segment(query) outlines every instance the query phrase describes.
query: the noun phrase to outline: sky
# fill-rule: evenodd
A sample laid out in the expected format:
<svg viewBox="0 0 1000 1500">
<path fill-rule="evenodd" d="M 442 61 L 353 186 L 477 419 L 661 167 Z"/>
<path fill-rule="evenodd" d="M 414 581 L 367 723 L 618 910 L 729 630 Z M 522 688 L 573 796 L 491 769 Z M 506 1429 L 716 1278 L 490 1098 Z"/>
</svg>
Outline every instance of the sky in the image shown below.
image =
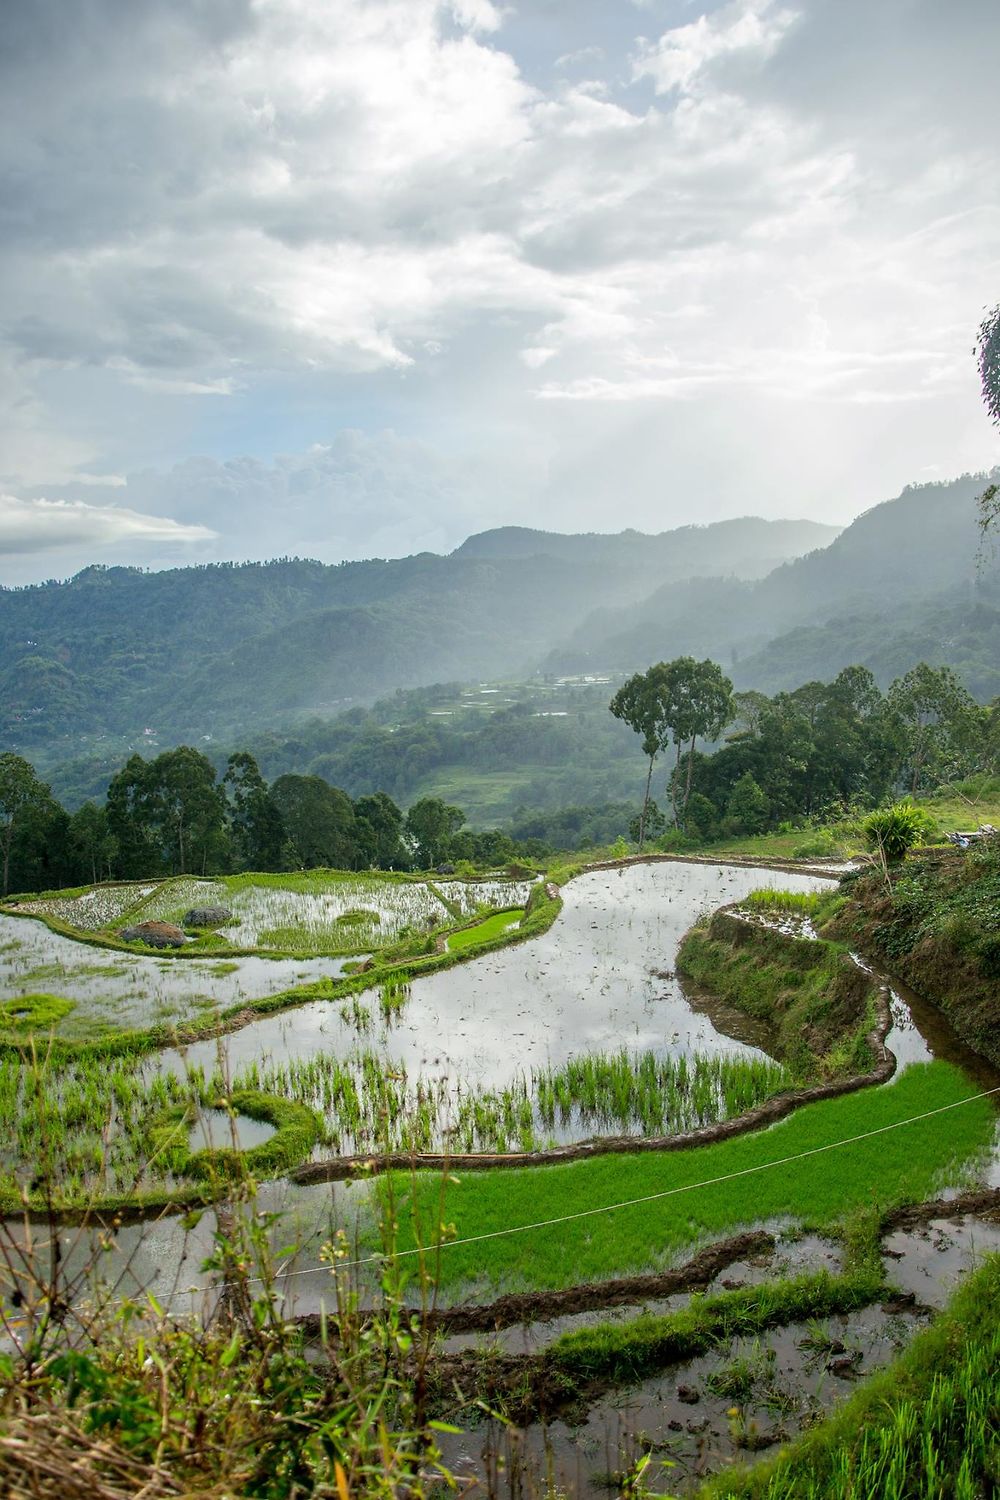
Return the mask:
<svg viewBox="0 0 1000 1500">
<path fill-rule="evenodd" d="M 93 562 L 151 567 L 288 555 L 339 559 L 451 550 L 469 533 L 510 523 L 563 531 L 660 530 L 748 513 L 844 522 L 905 486 L 994 466 L 1000 445 L 980 400 L 972 345 L 984 311 L 1000 300 L 1000 97 L 995 86 L 1000 7 L 986 0 L 520 0 L 78 0 L 5 0 L 0 92 L 0 584 L 64 577 Z"/>
</svg>

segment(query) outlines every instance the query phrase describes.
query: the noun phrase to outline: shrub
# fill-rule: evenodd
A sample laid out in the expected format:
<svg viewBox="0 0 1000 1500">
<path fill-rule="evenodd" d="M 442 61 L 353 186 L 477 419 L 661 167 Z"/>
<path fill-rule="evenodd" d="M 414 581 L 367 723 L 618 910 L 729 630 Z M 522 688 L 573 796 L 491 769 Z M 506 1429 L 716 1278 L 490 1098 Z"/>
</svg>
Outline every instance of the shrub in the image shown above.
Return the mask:
<svg viewBox="0 0 1000 1500">
<path fill-rule="evenodd" d="M 903 859 L 908 850 L 918 842 L 924 830 L 926 822 L 925 815 L 911 802 L 904 800 L 872 813 L 862 822 L 862 830 L 868 847 L 874 852 L 882 854 L 887 861 L 897 861 Z"/>
<path fill-rule="evenodd" d="M 824 858 L 839 857 L 842 851 L 832 831 L 828 828 L 822 828 L 817 830 L 792 849 L 792 858 Z"/>
</svg>

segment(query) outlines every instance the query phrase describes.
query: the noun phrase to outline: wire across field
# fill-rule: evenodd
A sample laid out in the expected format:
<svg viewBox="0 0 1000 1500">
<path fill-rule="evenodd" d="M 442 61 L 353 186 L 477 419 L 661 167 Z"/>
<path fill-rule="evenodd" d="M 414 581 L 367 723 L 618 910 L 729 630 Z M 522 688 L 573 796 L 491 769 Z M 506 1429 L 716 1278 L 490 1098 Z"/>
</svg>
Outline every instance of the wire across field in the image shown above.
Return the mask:
<svg viewBox="0 0 1000 1500">
<path fill-rule="evenodd" d="M 635 1207 L 474 1243 L 446 1245 L 440 1254 L 439 1285 L 457 1291 L 560 1287 L 626 1272 L 663 1268 L 685 1247 L 743 1226 L 779 1219 L 828 1227 L 858 1208 L 918 1200 L 976 1167 L 992 1143 L 996 1117 L 989 1100 L 978 1099 L 962 1107 L 816 1156 Z M 775 1128 L 715 1145 L 672 1155 L 606 1157 L 555 1167 L 452 1176 L 395 1177 L 391 1187 L 399 1196 L 400 1250 L 436 1240 L 435 1226 L 445 1223 L 459 1241 L 679 1188 L 727 1177 L 971 1098 L 976 1092 L 956 1068 L 937 1062 L 911 1067 L 893 1085 L 807 1106 Z"/>
</svg>

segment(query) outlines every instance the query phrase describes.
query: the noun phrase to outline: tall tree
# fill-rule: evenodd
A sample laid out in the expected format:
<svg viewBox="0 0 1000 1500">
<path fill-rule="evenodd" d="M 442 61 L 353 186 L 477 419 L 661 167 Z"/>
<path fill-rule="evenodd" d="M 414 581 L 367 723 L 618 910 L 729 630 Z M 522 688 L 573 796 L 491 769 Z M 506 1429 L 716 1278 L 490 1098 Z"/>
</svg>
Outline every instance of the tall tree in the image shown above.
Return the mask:
<svg viewBox="0 0 1000 1500">
<path fill-rule="evenodd" d="M 906 767 L 909 777 L 911 794 L 915 794 L 925 779 L 936 780 L 973 769 L 977 731 L 981 729 L 984 714 L 949 667 L 933 668 L 922 662 L 891 684 L 887 697 L 889 706 L 904 730 Z"/>
<path fill-rule="evenodd" d="M 983 397 L 987 410 L 995 425 L 1000 426 L 1000 305 L 996 305 L 985 317 L 978 331 L 976 352 Z M 1000 515 L 1000 485 L 994 482 L 979 496 L 980 524 L 984 532 L 995 523 Z"/>
<path fill-rule="evenodd" d="M 222 783 L 228 806 L 230 831 L 236 856 L 242 868 L 249 870 L 271 871 L 280 870 L 286 837 L 284 824 L 254 757 L 249 752 L 241 751 L 229 756 Z"/>
<path fill-rule="evenodd" d="M 0 854 L 2 858 L 2 892 L 5 897 L 9 893 L 11 856 L 16 834 L 32 809 L 37 809 L 52 800 L 49 786 L 39 779 L 30 763 L 12 752 L 0 753 Z"/>
<path fill-rule="evenodd" d="M 711 740 L 717 738 L 733 716 L 733 684 L 710 658 L 700 662 L 689 656 L 676 658 L 666 665 L 664 721 L 669 728 L 676 747 L 676 759 L 670 785 L 675 822 L 681 826 L 691 790 L 696 744 L 699 738 Z M 681 754 L 685 751 L 687 756 L 687 765 L 681 801 L 679 806 Z"/>
<path fill-rule="evenodd" d="M 458 808 L 444 803 L 441 799 L 429 797 L 417 800 L 409 810 L 406 821 L 406 832 L 412 842 L 421 868 L 430 868 L 449 856 L 451 840 L 465 822 L 465 814 Z"/>
<path fill-rule="evenodd" d="M 344 791 L 330 786 L 322 777 L 286 774 L 275 781 L 271 789 L 271 796 L 283 822 L 287 837 L 287 851 L 290 862 L 301 868 L 327 867 L 352 870 L 358 863 L 358 850 L 353 803 Z"/>
<path fill-rule="evenodd" d="M 354 804 L 358 843 L 369 863 L 380 869 L 405 869 L 408 863 L 407 853 L 402 841 L 404 815 L 395 802 L 383 791 L 357 798 Z"/>
<path fill-rule="evenodd" d="M 222 869 L 226 863 L 225 804 L 212 763 L 200 752 L 190 746 L 181 746 L 146 762 L 134 755 L 108 786 L 108 814 L 110 829 L 119 842 L 120 858 L 127 874 L 152 874 L 160 866 L 183 873 Z"/>
<path fill-rule="evenodd" d="M 117 850 L 117 843 L 110 829 L 106 807 L 99 806 L 92 801 L 87 801 L 71 816 L 69 828 L 69 848 L 75 867 L 75 879 L 94 883 L 110 878 Z"/>
<path fill-rule="evenodd" d="M 614 695 L 609 705 L 611 714 L 628 725 L 636 734 L 641 736 L 643 753 L 649 758 L 642 808 L 638 826 L 638 844 L 641 852 L 645 838 L 649 809 L 651 784 L 655 760 L 669 738 L 669 730 L 666 719 L 669 703 L 670 668 L 662 662 L 650 667 L 645 673 L 637 673 L 630 677 Z"/>
</svg>

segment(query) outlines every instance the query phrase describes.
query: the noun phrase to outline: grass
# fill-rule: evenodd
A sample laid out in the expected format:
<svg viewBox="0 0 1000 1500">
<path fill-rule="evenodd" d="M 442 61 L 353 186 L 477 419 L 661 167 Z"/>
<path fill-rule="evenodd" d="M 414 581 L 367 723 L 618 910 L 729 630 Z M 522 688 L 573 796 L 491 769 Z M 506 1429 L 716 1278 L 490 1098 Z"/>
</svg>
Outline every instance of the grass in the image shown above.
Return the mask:
<svg viewBox="0 0 1000 1500">
<path fill-rule="evenodd" d="M 873 1060 L 865 1038 L 871 1026 L 876 984 L 852 962 L 846 946 L 820 939 L 809 941 L 758 924 L 743 922 L 723 912 L 689 930 L 677 951 L 677 969 L 684 977 L 767 1026 L 772 1039 L 770 1050 L 804 1081 L 815 1076 L 834 1077 L 869 1071 Z M 821 910 L 830 897 L 804 897 L 795 916 Z M 781 910 L 780 901 L 757 900 L 757 910 L 776 917 Z"/>
<path fill-rule="evenodd" d="M 553 1363 L 583 1378 L 599 1376 L 619 1381 L 633 1381 L 665 1366 L 685 1361 L 737 1338 L 800 1321 L 848 1313 L 872 1302 L 886 1290 L 878 1262 L 837 1277 L 824 1270 L 710 1297 L 695 1295 L 687 1308 L 664 1315 L 646 1315 L 622 1322 L 604 1323 L 562 1335 L 549 1348 Z M 709 1389 L 734 1401 L 743 1400 L 759 1374 L 747 1360 L 722 1365 L 708 1380 Z"/>
<path fill-rule="evenodd" d="M 947 1309 L 931 1327 L 919 1333 L 897 1363 L 871 1378 L 832 1418 L 805 1435 L 778 1456 L 747 1471 L 716 1477 L 699 1490 L 699 1500 L 948 1500 L 978 1500 L 995 1493 L 1000 1464 L 997 1371 L 1000 1366 L 1000 1256 L 993 1255 L 965 1280 Z"/>
<path fill-rule="evenodd" d="M 589 1054 L 558 1068 L 536 1069 L 504 1088 L 464 1090 L 453 1098 L 444 1079 L 410 1078 L 404 1068 L 388 1069 L 383 1055 L 366 1051 L 345 1060 L 329 1054 L 264 1066 L 252 1062 L 236 1079 L 237 1086 L 263 1090 L 302 1102 L 323 1115 L 328 1142 L 337 1150 L 371 1152 L 380 1150 L 441 1151 L 447 1142 L 455 1152 L 533 1150 L 551 1141 L 557 1126 L 570 1138 L 594 1132 L 678 1133 L 740 1114 L 791 1085 L 791 1076 L 779 1065 L 756 1058 L 694 1055 L 675 1058 L 650 1052 L 622 1052 L 611 1054 Z M 380 1005 L 388 1008 L 384 985 Z M 362 1031 L 368 1017 L 358 1015 Z"/>
<path fill-rule="evenodd" d="M 464 1293 L 469 1286 L 510 1289 L 525 1287 L 555 1288 L 627 1272 L 663 1268 L 687 1247 L 747 1225 L 783 1218 L 823 1228 L 862 1208 L 920 1200 L 979 1161 L 993 1139 L 995 1117 L 987 1101 L 978 1101 L 939 1116 L 784 1166 L 627 1209 L 473 1244 L 445 1246 L 441 1256 L 441 1287 Z M 420 1226 L 424 1243 L 433 1243 L 442 1219 L 461 1239 L 532 1224 L 673 1189 L 685 1188 L 842 1140 L 973 1096 L 973 1086 L 951 1065 L 938 1062 L 911 1067 L 894 1084 L 806 1106 L 776 1127 L 711 1146 L 665 1154 L 612 1155 L 560 1166 L 466 1175 L 443 1185 L 438 1177 L 397 1178 L 394 1189 L 401 1198 L 401 1248 L 414 1245 Z"/>
<path fill-rule="evenodd" d="M 57 995 L 46 993 L 35 993 L 19 996 L 0 1003 L 0 1034 L 5 1030 L 9 1031 L 17 1038 L 22 1040 L 31 1034 L 48 1032 L 75 1009 L 75 1002 Z"/>
<path fill-rule="evenodd" d="M 276 1133 L 265 1141 L 242 1151 L 232 1147 L 212 1147 L 191 1151 L 187 1139 L 191 1115 L 190 1107 L 181 1105 L 171 1110 L 150 1129 L 152 1152 L 163 1156 L 173 1173 L 201 1179 L 239 1179 L 249 1174 L 267 1176 L 290 1170 L 308 1156 L 322 1132 L 321 1123 L 313 1111 L 298 1103 L 256 1090 L 236 1089 L 228 1098 L 220 1100 L 208 1092 L 204 1101 L 231 1110 L 233 1115 L 241 1115 L 273 1125 Z"/>
<path fill-rule="evenodd" d="M 995 839 L 966 851 L 940 850 L 914 854 L 892 870 L 889 884 L 875 873 L 863 874 L 843 884 L 848 899 L 838 918 L 842 933 L 882 960 L 889 969 L 936 1003 L 963 1040 L 994 1063 L 1000 1063 L 1000 843 Z"/>
<path fill-rule="evenodd" d="M 524 915 L 523 908 L 499 912 L 470 927 L 464 928 L 450 934 L 445 940 L 448 951 L 459 951 L 484 940 L 504 934 L 512 928 L 518 926 Z"/>
</svg>

